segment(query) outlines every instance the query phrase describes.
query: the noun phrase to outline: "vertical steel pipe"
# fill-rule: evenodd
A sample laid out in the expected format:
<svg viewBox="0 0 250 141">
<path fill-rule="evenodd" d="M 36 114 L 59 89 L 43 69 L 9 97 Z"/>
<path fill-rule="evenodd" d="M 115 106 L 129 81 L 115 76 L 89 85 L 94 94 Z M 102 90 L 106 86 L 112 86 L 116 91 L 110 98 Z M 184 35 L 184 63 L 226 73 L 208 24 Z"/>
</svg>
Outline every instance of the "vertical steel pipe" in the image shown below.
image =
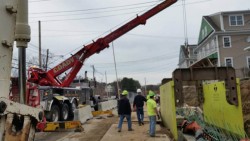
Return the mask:
<svg viewBox="0 0 250 141">
<path fill-rule="evenodd" d="M 27 45 L 30 40 L 30 27 L 28 24 L 28 0 L 18 0 L 17 18 L 16 25 L 16 29 L 15 38 L 19 54 L 18 59 L 19 57 L 19 89 L 20 99 L 20 103 L 25 104 L 26 98 L 26 51 Z"/>
</svg>

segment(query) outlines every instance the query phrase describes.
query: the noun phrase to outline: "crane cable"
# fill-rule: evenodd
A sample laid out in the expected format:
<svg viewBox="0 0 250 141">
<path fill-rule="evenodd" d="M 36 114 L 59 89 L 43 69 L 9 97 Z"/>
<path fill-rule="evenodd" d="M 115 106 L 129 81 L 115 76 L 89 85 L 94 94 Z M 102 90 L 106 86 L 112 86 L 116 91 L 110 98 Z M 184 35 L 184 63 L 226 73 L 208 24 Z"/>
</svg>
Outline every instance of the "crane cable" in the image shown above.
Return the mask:
<svg viewBox="0 0 250 141">
<path fill-rule="evenodd" d="M 183 16 L 184 30 L 185 44 L 184 42 L 185 46 L 186 48 L 188 45 L 188 41 L 187 28 L 187 22 L 186 11 L 186 7 L 185 0 L 182 0 L 183 12 Z"/>
</svg>

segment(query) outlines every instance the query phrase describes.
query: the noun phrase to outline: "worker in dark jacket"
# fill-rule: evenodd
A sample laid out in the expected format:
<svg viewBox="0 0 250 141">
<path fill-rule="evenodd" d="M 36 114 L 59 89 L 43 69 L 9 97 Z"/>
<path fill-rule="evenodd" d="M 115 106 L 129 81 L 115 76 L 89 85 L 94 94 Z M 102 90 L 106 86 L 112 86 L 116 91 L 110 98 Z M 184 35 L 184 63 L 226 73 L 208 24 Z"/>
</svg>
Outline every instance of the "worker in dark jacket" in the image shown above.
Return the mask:
<svg viewBox="0 0 250 141">
<path fill-rule="evenodd" d="M 139 124 L 139 126 L 144 125 L 144 121 L 143 123 L 144 117 L 144 112 L 143 108 L 144 106 L 144 102 L 146 102 L 146 98 L 140 94 L 142 93 L 141 89 L 137 89 L 137 94 L 139 95 L 136 95 L 134 99 L 133 106 L 134 110 L 136 110 L 138 122 Z"/>
<path fill-rule="evenodd" d="M 118 102 L 118 112 L 120 119 L 119 118 L 118 128 L 118 132 L 121 132 L 122 126 L 123 121 L 125 117 L 126 117 L 128 125 L 128 131 L 133 131 L 132 127 L 131 116 L 131 106 L 129 101 L 127 97 L 128 93 L 127 89 L 126 91 L 125 89 L 122 93 L 121 98 Z"/>
</svg>

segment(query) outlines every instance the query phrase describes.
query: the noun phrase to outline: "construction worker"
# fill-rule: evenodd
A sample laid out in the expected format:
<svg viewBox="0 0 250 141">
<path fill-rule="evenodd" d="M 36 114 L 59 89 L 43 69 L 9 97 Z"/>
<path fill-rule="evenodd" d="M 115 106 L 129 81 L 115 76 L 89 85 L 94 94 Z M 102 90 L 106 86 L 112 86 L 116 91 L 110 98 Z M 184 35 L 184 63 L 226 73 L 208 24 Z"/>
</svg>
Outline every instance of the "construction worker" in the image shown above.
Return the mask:
<svg viewBox="0 0 250 141">
<path fill-rule="evenodd" d="M 123 121 L 125 117 L 126 117 L 128 125 L 128 131 L 133 131 L 132 127 L 131 116 L 131 106 L 129 101 L 127 97 L 128 93 L 128 91 L 126 90 L 124 90 L 121 95 L 121 99 L 118 102 L 118 113 L 120 118 L 119 119 L 118 128 L 118 132 L 121 132 L 122 126 Z"/>
<path fill-rule="evenodd" d="M 145 97 L 140 94 L 142 93 L 141 89 L 137 89 L 137 95 L 135 96 L 133 104 L 134 110 L 136 110 L 138 122 L 139 124 L 139 126 L 144 125 L 143 118 L 144 120 L 144 112 L 143 108 L 144 106 L 144 102 L 145 102 L 147 101 Z"/>
<path fill-rule="evenodd" d="M 150 123 L 149 129 L 149 133 L 151 137 L 155 137 L 155 131 L 156 121 L 156 117 L 157 115 L 158 119 L 160 119 L 159 112 L 158 112 L 156 103 L 154 99 L 155 94 L 154 92 L 150 90 L 148 94 L 149 98 L 147 101 L 147 111 L 149 119 L 149 125 Z"/>
</svg>

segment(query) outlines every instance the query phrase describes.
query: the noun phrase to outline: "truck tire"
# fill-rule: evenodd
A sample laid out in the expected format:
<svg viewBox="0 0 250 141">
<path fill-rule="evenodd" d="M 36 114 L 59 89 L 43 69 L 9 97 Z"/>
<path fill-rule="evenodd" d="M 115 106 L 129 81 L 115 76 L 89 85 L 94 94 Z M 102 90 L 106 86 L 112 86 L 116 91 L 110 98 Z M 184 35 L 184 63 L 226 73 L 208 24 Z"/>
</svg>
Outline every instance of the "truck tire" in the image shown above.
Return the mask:
<svg viewBox="0 0 250 141">
<path fill-rule="evenodd" d="M 69 119 L 67 120 L 72 121 L 74 119 L 75 111 L 77 108 L 77 104 L 75 100 L 74 100 L 71 105 L 70 108 L 69 115 Z"/>
<path fill-rule="evenodd" d="M 49 121 L 54 122 L 60 121 L 59 120 L 60 110 L 58 106 L 59 105 L 52 105 L 50 113 L 50 117 Z"/>
<path fill-rule="evenodd" d="M 69 117 L 69 108 L 68 104 L 64 103 L 62 106 L 61 113 L 60 117 L 61 121 L 67 121 Z"/>
<path fill-rule="evenodd" d="M 74 112 L 77 108 L 77 104 L 75 100 L 72 102 L 72 111 Z"/>
<path fill-rule="evenodd" d="M 94 107 L 94 110 L 97 111 L 98 111 L 98 105 L 97 103 Z"/>
</svg>

